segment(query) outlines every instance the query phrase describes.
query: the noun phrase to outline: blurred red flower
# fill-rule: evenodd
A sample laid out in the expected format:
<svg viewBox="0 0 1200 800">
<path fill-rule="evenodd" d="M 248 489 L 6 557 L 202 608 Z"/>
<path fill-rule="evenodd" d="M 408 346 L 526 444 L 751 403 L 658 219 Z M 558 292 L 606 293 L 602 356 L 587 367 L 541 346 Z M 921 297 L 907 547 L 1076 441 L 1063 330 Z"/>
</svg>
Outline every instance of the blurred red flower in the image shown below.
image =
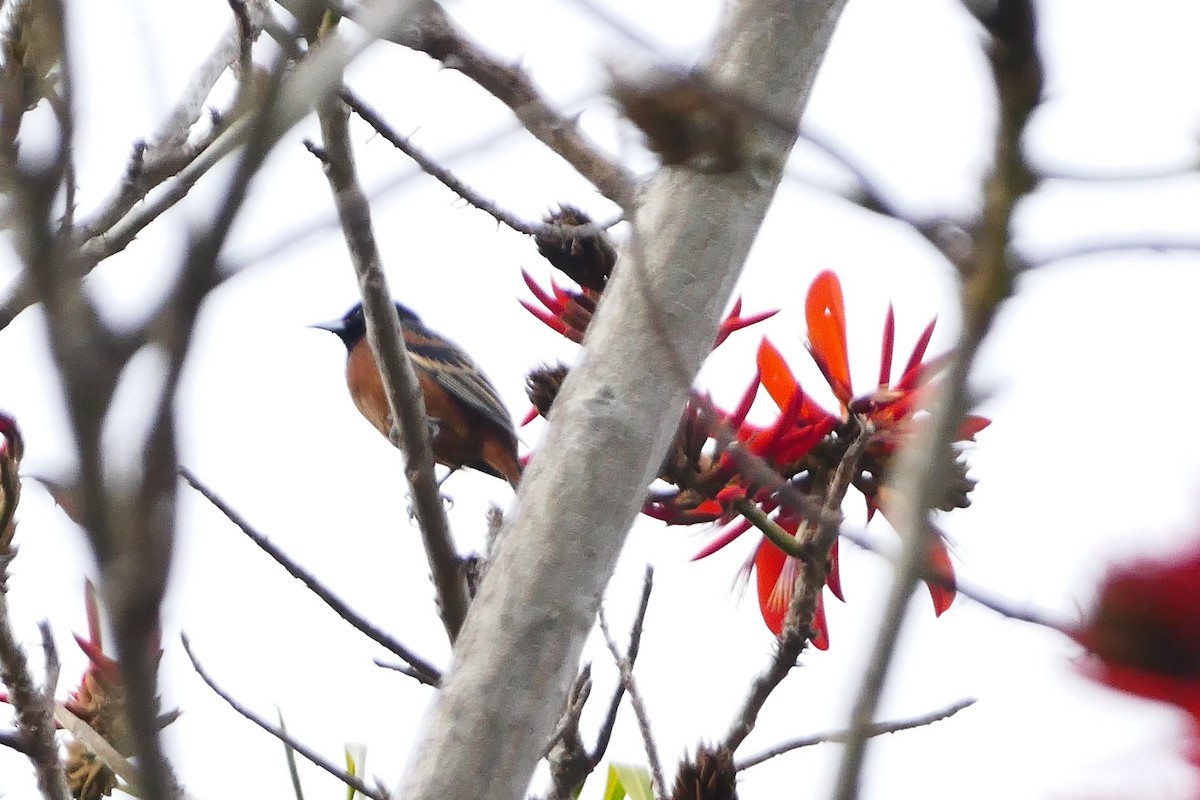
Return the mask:
<svg viewBox="0 0 1200 800">
<path fill-rule="evenodd" d="M 1087 620 L 1071 635 L 1090 652 L 1080 668 L 1088 677 L 1121 691 L 1178 706 L 1192 718 L 1194 736 L 1200 743 L 1200 540 L 1171 558 L 1140 560 L 1113 568 L 1102 581 L 1096 604 Z M 1200 746 L 1193 746 L 1191 761 L 1200 769 Z"/>
</svg>

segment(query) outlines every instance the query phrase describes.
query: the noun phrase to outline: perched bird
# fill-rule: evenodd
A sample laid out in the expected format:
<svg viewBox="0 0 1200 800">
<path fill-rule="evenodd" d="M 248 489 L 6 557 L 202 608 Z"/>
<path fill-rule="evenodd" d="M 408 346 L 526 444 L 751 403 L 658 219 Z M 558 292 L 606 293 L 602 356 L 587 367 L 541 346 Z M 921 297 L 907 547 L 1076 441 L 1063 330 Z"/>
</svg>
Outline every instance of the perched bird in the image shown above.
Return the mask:
<svg viewBox="0 0 1200 800">
<path fill-rule="evenodd" d="M 522 472 L 513 422 L 494 387 L 469 356 L 459 347 L 425 326 L 414 312 L 397 301 L 396 305 L 406 346 L 423 394 L 426 413 L 434 424 L 432 445 L 435 461 L 453 469 L 468 467 L 508 481 L 515 489 Z M 380 374 L 366 336 L 366 324 L 362 304 L 358 303 L 339 320 L 310 326 L 332 332 L 342 340 L 348 351 L 346 378 L 352 398 L 360 413 L 390 441 L 393 423 Z"/>
</svg>

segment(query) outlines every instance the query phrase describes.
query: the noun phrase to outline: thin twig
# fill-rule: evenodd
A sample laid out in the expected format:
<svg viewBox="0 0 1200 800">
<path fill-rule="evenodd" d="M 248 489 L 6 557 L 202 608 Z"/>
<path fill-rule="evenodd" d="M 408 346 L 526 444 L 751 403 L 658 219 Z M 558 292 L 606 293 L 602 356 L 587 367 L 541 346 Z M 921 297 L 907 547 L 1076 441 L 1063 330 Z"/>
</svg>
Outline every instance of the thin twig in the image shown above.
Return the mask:
<svg viewBox="0 0 1200 800">
<path fill-rule="evenodd" d="M 1028 120 L 1041 98 L 1043 75 L 1037 52 L 1035 12 L 1030 0 L 999 0 L 981 20 L 993 36 L 989 55 L 1000 113 L 995 140 L 993 168 L 983 187 L 983 213 L 974 235 L 975 248 L 964 268 L 962 333 L 926 425 L 911 445 L 902 450 L 896 472 L 897 494 L 906 499 L 897 528 L 904 544 L 870 660 L 851 713 L 850 729 L 839 770 L 834 797 L 838 800 L 857 799 L 869 730 L 875 716 L 911 596 L 928 562 L 929 512 L 944 484 L 948 461 L 942 456 L 953 441 L 967 407 L 966 374 L 1002 300 L 1011 292 L 1013 278 L 1010 262 L 1011 222 L 1015 204 L 1036 185 L 1021 151 L 1021 138 Z"/>
<path fill-rule="evenodd" d="M 1170 238 L 1164 236 L 1143 239 L 1129 238 L 1100 241 L 1068 246 L 1030 258 L 1022 258 L 1019 265 L 1025 269 L 1038 269 L 1063 261 L 1094 256 L 1116 254 L 1126 252 L 1144 251 L 1157 254 L 1200 252 L 1200 239 L 1187 235 Z"/>
<path fill-rule="evenodd" d="M 1160 181 L 1195 175 L 1200 168 L 1200 159 L 1193 157 L 1191 160 L 1163 166 L 1121 171 L 1104 169 L 1070 168 L 1053 168 L 1031 165 L 1031 171 L 1038 181 L 1055 181 L 1085 183 L 1132 183 Z"/>
<path fill-rule="evenodd" d="M 737 762 L 736 771 L 741 771 L 758 765 L 777 756 L 805 747 L 826 743 L 844 743 L 849 738 L 849 730 L 826 732 L 788 740 L 760 753 Z M 945 708 L 915 717 L 887 722 L 874 723 L 867 732 L 871 737 L 923 727 L 948 718 L 969 707 L 977 701 L 973 698 L 965 698 Z"/>
<path fill-rule="evenodd" d="M 641 595 L 638 608 L 631 627 L 629 643 L 625 658 L 628 662 L 631 670 L 636 665 L 646 616 L 653 587 L 654 572 L 652 565 L 647 565 L 644 575 Z M 605 719 L 600 728 L 595 745 L 590 754 L 593 767 L 599 764 L 605 754 L 610 741 L 625 688 L 625 684 L 622 680 L 614 691 Z"/>
<path fill-rule="evenodd" d="M 893 219 L 908 226 L 925 238 L 941 252 L 943 247 L 934 234 L 938 226 L 932 221 L 916 219 L 902 210 L 890 200 L 882 186 L 849 154 L 829 137 L 807 126 L 801 126 L 798 131 L 799 137 L 833 160 L 853 177 L 858 192 L 846 198 L 864 209 Z"/>
<path fill-rule="evenodd" d="M 359 778 L 346 772 L 289 734 L 270 723 L 240 703 L 218 685 L 202 666 L 191 649 L 189 639 L 185 633 L 181 633 L 182 645 L 195 671 L 208 687 L 235 710 L 236 712 L 289 746 L 296 752 L 320 768 L 352 788 L 373 800 L 391 800 L 387 792 L 380 792 L 370 787 Z"/>
<path fill-rule="evenodd" d="M 549 763 L 553 785 L 547 796 L 549 800 L 565 800 L 575 796 L 576 791 L 601 762 L 609 745 L 625 690 L 625 681 L 618 681 L 596 739 L 596 743 L 590 752 L 584 750 L 579 731 L 579 722 L 583 707 L 579 699 L 586 700 L 585 690 L 590 694 L 591 687 L 590 664 L 579 673 L 568 695 L 567 706 L 543 755 Z M 653 584 L 653 566 L 647 565 L 638 607 L 632 624 L 625 658 L 632 670 L 636 663 Z"/>
<path fill-rule="evenodd" d="M 469 600 L 457 550 L 452 539 L 434 473 L 434 458 L 423 398 L 400 331 L 398 315 L 388 285 L 374 237 L 369 205 L 357 179 L 348 131 L 348 111 L 340 99 L 332 97 L 322 102 L 317 111 L 324 144 L 325 170 L 343 226 L 344 234 L 362 294 L 368 339 L 378 365 L 393 421 L 401 436 L 406 462 L 405 472 L 412 490 L 413 502 L 436 591 L 441 618 L 451 643 L 455 641 L 466 615 Z"/>
<path fill-rule="evenodd" d="M 598 623 L 607 646 L 621 674 L 621 681 L 629 698 L 630 704 L 635 713 L 651 772 L 653 793 L 656 798 L 664 798 L 666 785 L 663 771 L 644 702 L 638 689 L 632 671 L 632 666 L 627 658 L 622 656 L 609 629 L 602 604 L 598 611 Z"/>
<path fill-rule="evenodd" d="M 5 731 L 0 731 L 0 746 L 8 748 L 27 756 L 29 755 L 29 748 L 24 735 L 18 730 L 7 730 Z"/>
<path fill-rule="evenodd" d="M 587 663 L 580 670 L 568 692 L 565 709 L 555 729 L 549 738 L 542 757 L 547 758 L 560 743 L 566 741 L 568 749 L 575 750 L 571 745 L 578 746 L 578 726 L 582 712 L 590 695 L 593 685 L 591 670 L 591 664 Z"/>
<path fill-rule="evenodd" d="M 437 180 L 472 206 L 486 213 L 497 221 L 520 233 L 531 236 L 569 236 L 579 238 L 605 235 L 605 226 L 591 224 L 570 226 L 528 222 L 509 212 L 462 181 L 428 154 L 392 128 L 379 114 L 348 88 L 343 87 L 339 92 L 339 97 L 361 118 L 386 140 L 418 164 L 424 172 Z"/>
<path fill-rule="evenodd" d="M 251 83 L 253 72 L 252 47 L 257 33 L 253 24 L 246 0 L 227 0 L 236 22 L 239 46 L 237 63 L 243 85 Z"/>
<path fill-rule="evenodd" d="M 44 657 L 44 674 L 43 693 L 47 702 L 52 704 L 60 676 L 61 664 L 57 648 L 53 639 L 52 632 L 48 621 L 43 620 L 38 626 L 42 641 L 42 646 Z"/>
<path fill-rule="evenodd" d="M 1032 608 L 1023 608 L 1001 599 L 985 589 L 974 586 L 957 576 L 952 580 L 927 566 L 921 575 L 921 580 L 943 586 L 1004 617 L 1067 634 L 1078 627 L 1076 623 L 1054 618 L 1043 611 Z M 860 532 L 843 529 L 840 536 L 860 548 L 888 559 L 895 563 L 895 557 L 882 549 L 867 536 Z"/>
<path fill-rule="evenodd" d="M 295 578 L 300 581 L 342 619 L 376 643 L 411 665 L 411 671 L 405 673 L 428 686 L 437 686 L 441 678 L 441 671 L 352 609 L 338 596 L 253 526 L 238 512 L 197 477 L 188 468 L 180 466 L 179 476 L 190 486 L 204 497 L 252 541 Z"/>
<path fill-rule="evenodd" d="M 372 660 L 376 666 L 403 674 L 413 678 L 424 684 L 437 688 L 440 684 L 440 675 L 435 678 L 432 678 L 424 673 L 419 671 L 408 664 L 400 664 L 388 662 L 377 658 Z"/>
</svg>

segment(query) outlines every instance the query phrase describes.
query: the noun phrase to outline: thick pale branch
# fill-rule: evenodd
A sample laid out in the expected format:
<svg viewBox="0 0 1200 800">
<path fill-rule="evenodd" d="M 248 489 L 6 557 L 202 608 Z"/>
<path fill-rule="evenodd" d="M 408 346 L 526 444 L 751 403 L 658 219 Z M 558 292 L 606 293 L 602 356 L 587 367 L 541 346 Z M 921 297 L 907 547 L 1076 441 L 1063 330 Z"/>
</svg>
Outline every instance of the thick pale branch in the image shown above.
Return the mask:
<svg viewBox="0 0 1200 800">
<path fill-rule="evenodd" d="M 707 174 L 682 168 L 664 168 L 652 179 L 633 218 L 635 245 L 617 266 L 584 341 L 584 353 L 556 400 L 544 445 L 523 478 L 517 512 L 484 581 L 455 650 L 454 661 L 398 796 L 455 800 L 520 797 L 526 790 L 535 764 L 557 720 L 618 553 L 673 436 L 693 379 L 714 340 L 723 309 L 779 181 L 794 136 L 751 120 L 746 124 L 743 167 L 725 174 Z M 760 103 L 798 117 L 842 6 L 842 1 L 745 0 L 729 3 L 708 63 L 714 82 L 760 98 Z"/>
</svg>

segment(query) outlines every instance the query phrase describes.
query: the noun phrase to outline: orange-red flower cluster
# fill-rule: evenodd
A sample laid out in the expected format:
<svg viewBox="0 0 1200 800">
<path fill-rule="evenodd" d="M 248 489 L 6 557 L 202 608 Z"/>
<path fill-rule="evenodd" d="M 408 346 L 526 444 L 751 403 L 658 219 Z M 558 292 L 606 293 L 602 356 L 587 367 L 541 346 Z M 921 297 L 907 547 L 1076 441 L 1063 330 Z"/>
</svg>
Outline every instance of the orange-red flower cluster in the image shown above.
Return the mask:
<svg viewBox="0 0 1200 800">
<path fill-rule="evenodd" d="M 830 473 L 858 427 L 868 423 L 873 432 L 857 466 L 853 485 L 864 494 L 869 516 L 879 509 L 888 517 L 904 502 L 886 483 L 893 455 L 919 425 L 945 357 L 923 360 L 935 323 L 924 329 L 898 378 L 893 380 L 895 314 L 890 307 L 884 326 L 878 383 L 869 393 L 855 396 L 850 375 L 844 302 L 839 279 L 830 271 L 820 273 L 811 285 L 805 302 L 810 353 L 839 403 L 839 414 L 830 414 L 807 397 L 777 348 L 764 339 L 758 351 L 758 378 L 781 412 L 771 435 L 806 445 L 786 452 L 788 461 L 773 461 L 791 485 L 815 490 L 827 483 L 819 473 Z M 753 559 L 761 611 L 768 628 L 779 634 L 794 589 L 799 563 L 764 538 Z M 931 568 L 938 579 L 928 584 L 936 614 L 942 614 L 954 600 L 952 564 L 939 536 L 931 544 Z M 758 488 L 748 495 L 786 531 L 797 537 L 807 523 L 795 509 L 780 510 L 778 493 Z M 958 480 L 948 489 L 944 509 L 968 505 L 967 493 L 974 484 L 966 477 L 965 465 L 952 455 Z M 731 518 L 713 543 L 696 557 L 707 556 L 749 529 L 750 523 L 744 518 Z M 960 442 L 969 441 L 990 422 L 985 417 L 968 416 L 957 437 Z M 835 543 L 827 585 L 835 597 L 842 598 Z M 823 625 L 822 607 L 818 605 L 814 645 L 822 648 L 829 641 Z"/>
<path fill-rule="evenodd" d="M 758 351 L 756 374 L 733 411 L 720 410 L 706 397 L 694 396 L 685 410 L 673 445 L 657 476 L 669 487 L 651 494 L 642 511 L 671 524 L 721 523 L 717 536 L 696 558 L 716 552 L 766 518 L 792 538 L 807 541 L 813 531 L 805 510 L 783 502 L 786 493 L 802 493 L 820 506 L 849 447 L 862 430 L 870 430 L 868 442 L 852 467 L 852 483 L 865 497 L 869 517 L 877 510 L 893 515 L 905 503 L 888 484 L 894 454 L 919 426 L 946 357 L 924 359 L 935 325 L 927 325 L 898 376 L 893 380 L 895 318 L 890 307 L 884 326 L 878 382 L 869 392 L 855 396 L 850 375 L 845 312 L 840 281 L 828 270 L 812 281 L 806 300 L 809 351 L 840 405 L 836 413 L 825 410 L 806 394 L 778 350 L 765 338 Z M 756 573 L 760 609 L 768 627 L 779 635 L 796 583 L 800 563 L 764 538 L 747 568 Z M 541 305 L 522 301 L 527 309 L 554 330 L 576 342 L 581 341 L 601 293 L 596 289 L 569 290 L 553 283 L 547 292 L 525 273 L 525 281 Z M 928 584 L 936 613 L 941 614 L 955 599 L 953 568 L 940 535 L 930 545 L 930 568 L 936 579 Z M 956 450 L 947 453 L 952 478 L 938 507 L 947 510 L 968 505 L 973 482 Z M 566 368 L 548 368 L 530 376 L 530 394 L 538 412 L 546 413 Z M 715 343 L 719 345 L 731 333 L 773 315 L 774 311 L 743 317 L 740 299 L 722 324 Z M 777 417 L 766 427 L 746 421 L 761 385 L 779 408 Z M 828 646 L 823 609 L 819 600 L 811 627 L 815 647 Z M 968 415 L 959 433 L 958 442 L 969 441 L 990 422 L 986 418 Z M 842 599 L 835 539 L 829 554 L 828 588 Z M 743 515 L 747 502 L 756 507 L 755 522 Z"/>
</svg>

